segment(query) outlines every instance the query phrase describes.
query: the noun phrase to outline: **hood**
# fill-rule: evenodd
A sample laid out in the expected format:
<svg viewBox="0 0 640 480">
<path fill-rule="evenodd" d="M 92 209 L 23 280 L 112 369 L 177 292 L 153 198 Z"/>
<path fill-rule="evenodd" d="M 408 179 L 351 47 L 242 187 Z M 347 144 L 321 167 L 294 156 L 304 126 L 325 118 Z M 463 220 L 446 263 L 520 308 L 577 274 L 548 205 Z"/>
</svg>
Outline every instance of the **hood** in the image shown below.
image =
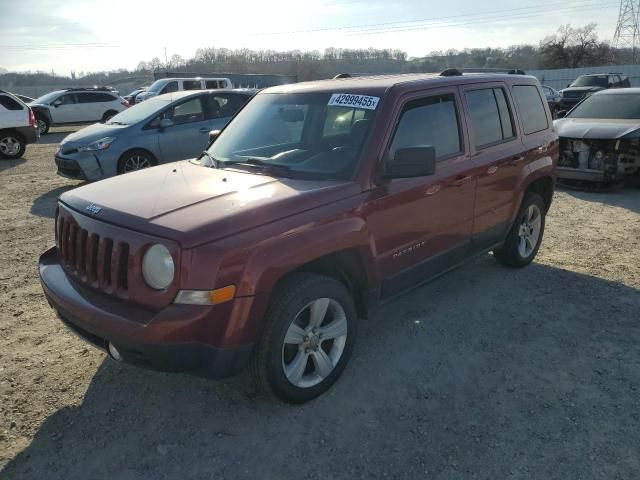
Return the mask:
<svg viewBox="0 0 640 480">
<path fill-rule="evenodd" d="M 62 140 L 61 145 L 66 147 L 86 145 L 92 142 L 109 136 L 113 136 L 123 129 L 129 127 L 129 125 L 108 125 L 100 123 L 97 123 L 83 128 L 69 135 Z"/>
<path fill-rule="evenodd" d="M 603 90 L 603 88 L 602 87 L 594 86 L 587 86 L 583 87 L 569 87 L 560 91 L 561 95 L 569 92 L 580 93 L 585 94 L 583 93 L 592 92 Z"/>
<path fill-rule="evenodd" d="M 555 121 L 554 125 L 559 136 L 566 138 L 589 139 L 617 139 L 633 133 L 640 129 L 640 120 L 608 119 L 563 118 Z"/>
<path fill-rule="evenodd" d="M 357 184 L 349 181 L 314 181 L 274 177 L 225 169 L 214 169 L 193 164 L 188 161 L 180 161 L 122 175 L 91 184 L 66 192 L 60 197 L 60 201 L 83 214 L 91 215 L 100 220 L 144 233 L 174 240 L 187 248 L 212 241 L 360 193 Z M 87 207 L 93 204 L 101 209 L 95 214 L 89 213 Z"/>
</svg>

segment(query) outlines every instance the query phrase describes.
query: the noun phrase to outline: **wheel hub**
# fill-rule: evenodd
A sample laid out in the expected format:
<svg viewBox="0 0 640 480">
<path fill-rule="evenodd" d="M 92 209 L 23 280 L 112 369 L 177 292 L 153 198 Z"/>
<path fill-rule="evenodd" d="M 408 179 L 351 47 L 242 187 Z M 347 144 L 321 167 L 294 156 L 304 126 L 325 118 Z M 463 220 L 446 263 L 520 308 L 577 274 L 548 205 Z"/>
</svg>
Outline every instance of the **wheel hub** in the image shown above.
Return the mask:
<svg viewBox="0 0 640 480">
<path fill-rule="evenodd" d="M 306 337 L 303 342 L 303 346 L 306 352 L 317 351 L 320 345 L 321 339 L 321 335 L 317 331 L 313 331 Z"/>
</svg>

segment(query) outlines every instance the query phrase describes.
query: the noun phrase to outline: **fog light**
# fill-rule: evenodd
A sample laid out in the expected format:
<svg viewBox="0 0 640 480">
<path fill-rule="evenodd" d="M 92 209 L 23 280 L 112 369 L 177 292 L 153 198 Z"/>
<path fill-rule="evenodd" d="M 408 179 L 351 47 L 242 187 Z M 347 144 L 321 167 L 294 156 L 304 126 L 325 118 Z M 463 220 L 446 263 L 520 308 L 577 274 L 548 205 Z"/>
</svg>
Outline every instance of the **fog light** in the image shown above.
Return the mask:
<svg viewBox="0 0 640 480">
<path fill-rule="evenodd" d="M 117 361 L 121 361 L 122 359 L 120 353 L 115 346 L 111 343 L 109 343 L 108 346 L 108 351 L 111 358 Z"/>
</svg>

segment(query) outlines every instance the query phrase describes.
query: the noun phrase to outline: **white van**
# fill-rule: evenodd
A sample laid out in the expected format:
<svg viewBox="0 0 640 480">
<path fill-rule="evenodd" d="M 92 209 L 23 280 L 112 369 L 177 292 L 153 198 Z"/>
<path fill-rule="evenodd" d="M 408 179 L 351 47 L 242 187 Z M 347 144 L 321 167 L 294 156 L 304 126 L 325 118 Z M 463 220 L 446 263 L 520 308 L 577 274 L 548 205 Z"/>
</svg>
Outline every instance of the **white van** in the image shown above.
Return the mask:
<svg viewBox="0 0 640 480">
<path fill-rule="evenodd" d="M 215 89 L 231 89 L 233 86 L 229 78 L 205 78 L 197 77 L 195 78 L 167 78 L 156 80 L 147 90 L 136 97 L 136 103 L 140 102 L 158 95 L 177 91 L 188 90 Z"/>
</svg>

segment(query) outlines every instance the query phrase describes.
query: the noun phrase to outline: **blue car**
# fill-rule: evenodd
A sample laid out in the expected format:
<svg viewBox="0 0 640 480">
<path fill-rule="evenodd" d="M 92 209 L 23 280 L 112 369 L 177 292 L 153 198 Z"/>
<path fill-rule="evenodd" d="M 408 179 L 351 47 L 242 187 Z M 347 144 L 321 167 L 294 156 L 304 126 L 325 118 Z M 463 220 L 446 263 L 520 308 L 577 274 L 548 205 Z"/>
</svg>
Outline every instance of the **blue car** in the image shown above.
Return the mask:
<svg viewBox="0 0 640 480">
<path fill-rule="evenodd" d="M 93 181 L 169 162 L 196 157 L 208 145 L 208 135 L 211 130 L 222 129 L 229 121 L 251 98 L 256 92 L 248 90 L 190 90 L 161 95 L 131 107 L 103 123 L 94 124 L 64 138 L 55 156 L 58 174 L 67 178 Z"/>
</svg>

